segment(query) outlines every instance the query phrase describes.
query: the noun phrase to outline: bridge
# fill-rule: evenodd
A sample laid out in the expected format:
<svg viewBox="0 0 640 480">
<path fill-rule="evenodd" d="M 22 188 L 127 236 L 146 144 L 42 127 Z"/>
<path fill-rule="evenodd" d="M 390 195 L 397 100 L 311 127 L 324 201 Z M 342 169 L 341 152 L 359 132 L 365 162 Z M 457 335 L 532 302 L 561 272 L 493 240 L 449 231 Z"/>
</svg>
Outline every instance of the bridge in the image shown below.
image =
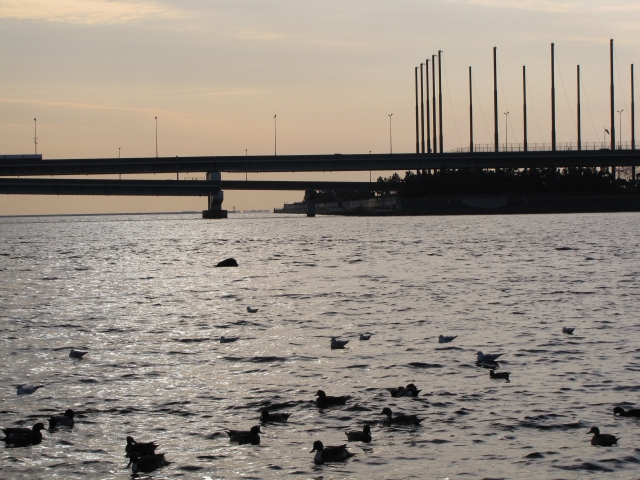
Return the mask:
<svg viewBox="0 0 640 480">
<path fill-rule="evenodd" d="M 10 155 L 0 160 L 0 177 L 0 194 L 79 195 L 208 196 L 208 210 L 203 211 L 204 218 L 225 218 L 227 212 L 221 209 L 223 190 L 294 190 L 314 192 L 318 190 L 355 191 L 385 191 L 402 189 L 402 184 L 388 184 L 383 187 L 377 182 L 234 181 L 222 180 L 220 173 L 265 172 L 399 171 L 408 170 L 522 168 L 603 167 L 633 166 L 640 165 L 640 150 L 602 150 L 590 151 L 477 152 L 469 153 L 462 152 L 431 154 L 408 153 L 392 154 L 368 154 L 229 156 L 140 158 L 66 159 L 45 160 L 34 158 L 16 158 Z M 177 180 L 136 180 L 56 179 L 34 178 L 40 176 L 103 175 L 126 174 L 157 174 L 176 173 Z M 207 180 L 179 180 L 180 173 L 206 172 Z M 309 204 L 309 215 L 313 215 L 313 200 Z"/>
</svg>

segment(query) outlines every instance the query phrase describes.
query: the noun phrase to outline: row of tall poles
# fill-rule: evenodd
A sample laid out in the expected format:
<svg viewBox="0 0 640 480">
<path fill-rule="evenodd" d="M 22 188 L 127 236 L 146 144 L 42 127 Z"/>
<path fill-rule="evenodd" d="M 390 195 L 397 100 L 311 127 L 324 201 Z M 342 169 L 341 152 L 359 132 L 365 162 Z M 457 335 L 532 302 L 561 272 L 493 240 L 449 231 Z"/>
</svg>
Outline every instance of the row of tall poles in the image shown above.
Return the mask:
<svg viewBox="0 0 640 480">
<path fill-rule="evenodd" d="M 431 59 L 432 85 L 432 106 L 429 99 L 430 88 L 429 81 L 429 59 L 415 67 L 416 125 L 416 153 L 444 153 L 442 117 L 442 85 L 441 64 L 442 50 L 437 53 L 438 65 L 438 104 L 436 104 L 436 55 L 432 55 Z M 556 133 L 555 72 L 555 45 L 551 42 L 551 145 L 552 151 L 556 151 L 557 144 Z M 615 150 L 615 115 L 614 76 L 614 40 L 610 39 L 610 109 L 611 117 L 609 134 L 611 139 L 611 150 Z M 499 152 L 499 145 L 497 51 L 497 47 L 493 47 L 493 62 L 494 144 L 495 152 Z M 474 152 L 473 129 L 473 88 L 472 67 L 469 66 L 469 114 L 470 136 L 469 152 Z M 523 97 L 524 152 L 528 151 L 527 118 L 526 66 L 522 66 Z M 631 63 L 631 149 L 635 151 L 635 111 L 634 88 L 634 65 Z M 577 149 L 581 150 L 582 137 L 581 131 L 580 78 L 580 65 L 577 65 Z M 426 147 L 425 145 L 425 88 L 426 86 Z M 437 137 L 436 118 L 438 119 L 439 136 Z M 426 70 L 426 82 L 423 76 L 423 66 Z M 508 123 L 509 112 L 505 112 L 505 119 Z M 432 126 L 429 118 L 432 111 Z M 433 139 L 433 149 L 430 145 Z M 418 68 L 420 73 L 418 82 Z M 635 166 L 633 174 L 635 179 Z M 623 113 L 622 108 L 618 113 Z"/>
<path fill-rule="evenodd" d="M 442 52 L 440 49 L 437 55 L 431 55 L 431 61 L 432 85 L 431 89 L 432 97 L 432 103 L 430 104 L 429 96 L 430 92 L 429 75 L 429 58 L 415 68 L 416 104 L 416 153 L 443 153 L 444 150 L 443 139 L 442 106 L 442 75 L 441 66 Z M 438 103 L 436 103 L 436 58 L 437 56 L 438 84 Z M 426 86 L 426 144 L 425 141 L 425 84 Z M 418 85 L 418 68 L 420 72 L 420 82 Z M 426 84 L 424 80 L 424 73 L 426 73 Z"/>
</svg>

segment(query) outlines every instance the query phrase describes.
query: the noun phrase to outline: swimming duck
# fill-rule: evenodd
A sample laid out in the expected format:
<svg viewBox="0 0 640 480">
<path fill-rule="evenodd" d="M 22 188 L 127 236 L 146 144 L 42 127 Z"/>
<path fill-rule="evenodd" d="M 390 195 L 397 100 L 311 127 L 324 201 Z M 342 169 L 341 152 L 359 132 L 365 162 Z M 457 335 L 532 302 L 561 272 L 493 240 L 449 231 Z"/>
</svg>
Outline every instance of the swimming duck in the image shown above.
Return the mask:
<svg viewBox="0 0 640 480">
<path fill-rule="evenodd" d="M 57 415 L 53 416 L 48 419 L 49 425 L 49 429 L 53 429 L 58 426 L 74 427 L 74 418 L 75 414 L 72 409 L 67 409 L 63 415 Z"/>
<path fill-rule="evenodd" d="M 495 370 L 491 369 L 490 372 L 490 378 L 495 379 L 503 379 L 509 381 L 510 372 L 500 372 L 496 373 Z"/>
<path fill-rule="evenodd" d="M 371 334 L 367 335 L 363 334 L 360 334 L 359 340 L 364 341 L 369 340 L 371 338 Z"/>
<path fill-rule="evenodd" d="M 260 438 L 259 433 L 261 433 L 260 426 L 253 426 L 250 431 L 246 431 L 228 430 L 227 433 L 229 436 L 231 442 L 236 442 L 241 445 L 249 443 L 253 445 L 257 445 L 260 444 Z"/>
<path fill-rule="evenodd" d="M 80 359 L 89 352 L 85 351 L 81 351 L 73 349 L 71 349 L 69 353 L 69 357 L 71 358 L 75 358 Z"/>
<path fill-rule="evenodd" d="M 598 427 L 592 427 L 591 430 L 587 434 L 593 433 L 594 435 L 591 440 L 591 444 L 597 446 L 611 446 L 617 443 L 618 438 L 612 435 L 608 434 L 601 434 Z"/>
<path fill-rule="evenodd" d="M 256 313 L 258 312 L 258 308 L 252 308 L 249 306 L 247 306 L 247 312 L 250 313 Z"/>
<path fill-rule="evenodd" d="M 229 337 L 221 336 L 220 341 L 220 343 L 231 343 L 236 341 L 240 338 L 238 337 Z"/>
<path fill-rule="evenodd" d="M 483 352 L 479 351 L 477 353 L 477 362 L 481 363 L 483 362 L 494 363 L 497 359 L 498 358 L 504 354 L 483 354 Z"/>
<path fill-rule="evenodd" d="M 345 433 L 349 441 L 360 441 L 366 443 L 370 443 L 372 439 L 369 425 L 364 425 L 363 430 L 361 431 L 346 431 Z"/>
<path fill-rule="evenodd" d="M 625 411 L 622 407 L 616 406 L 613 411 L 615 416 L 617 414 L 621 416 L 630 417 L 640 417 L 640 409 L 636 408 L 633 408 Z"/>
<path fill-rule="evenodd" d="M 138 471 L 149 472 L 171 463 L 164 459 L 165 453 L 143 455 L 139 457 L 138 453 L 133 452 L 130 456 L 130 463 L 133 473 L 137 473 Z"/>
<path fill-rule="evenodd" d="M 263 409 L 261 414 L 260 421 L 265 422 L 287 422 L 290 415 L 290 413 L 270 413 L 267 409 Z"/>
<path fill-rule="evenodd" d="M 573 334 L 575 327 L 563 327 L 562 332 L 566 334 Z"/>
<path fill-rule="evenodd" d="M 316 394 L 317 398 L 315 403 L 319 406 L 344 405 L 349 398 L 352 398 L 349 396 L 327 396 L 323 390 L 318 390 Z"/>
<path fill-rule="evenodd" d="M 34 386 L 21 385 L 17 386 L 17 395 L 28 395 L 32 394 L 38 390 L 38 389 L 43 387 L 42 385 Z"/>
<path fill-rule="evenodd" d="M 354 456 L 354 454 L 348 451 L 345 445 L 324 447 L 322 441 L 314 441 L 313 448 L 310 453 L 316 452 L 314 459 L 315 464 L 322 464 L 326 462 L 337 462 L 344 461 L 350 457 Z"/>
<path fill-rule="evenodd" d="M 417 389 L 415 385 L 411 383 L 404 387 L 401 386 L 397 388 L 386 388 L 391 394 L 391 396 L 395 398 L 398 397 L 417 397 L 421 390 Z"/>
<path fill-rule="evenodd" d="M 442 344 L 443 343 L 449 343 L 453 341 L 458 336 L 451 336 L 439 335 L 438 342 L 438 343 Z"/>
<path fill-rule="evenodd" d="M 125 450 L 125 456 L 130 456 L 135 453 L 141 456 L 145 456 L 154 454 L 155 450 L 159 446 L 154 442 L 137 442 L 130 436 L 126 436 L 127 444 Z"/>
<path fill-rule="evenodd" d="M 402 414 L 392 417 L 392 413 L 391 408 L 385 407 L 380 414 L 383 415 L 387 415 L 383 422 L 384 423 L 390 425 L 394 424 L 401 425 L 417 425 L 424 420 L 419 418 L 415 415 L 406 415 Z"/>
<path fill-rule="evenodd" d="M 334 337 L 332 338 L 331 339 L 331 349 L 343 349 L 345 346 L 349 341 L 347 339 L 346 341 L 338 340 Z"/>
<path fill-rule="evenodd" d="M 7 443 L 27 445 L 40 443 L 42 439 L 41 431 L 45 428 L 43 423 L 36 423 L 31 429 L 22 427 L 14 428 L 6 428 L 2 430 L 5 435 L 4 441 Z"/>
</svg>

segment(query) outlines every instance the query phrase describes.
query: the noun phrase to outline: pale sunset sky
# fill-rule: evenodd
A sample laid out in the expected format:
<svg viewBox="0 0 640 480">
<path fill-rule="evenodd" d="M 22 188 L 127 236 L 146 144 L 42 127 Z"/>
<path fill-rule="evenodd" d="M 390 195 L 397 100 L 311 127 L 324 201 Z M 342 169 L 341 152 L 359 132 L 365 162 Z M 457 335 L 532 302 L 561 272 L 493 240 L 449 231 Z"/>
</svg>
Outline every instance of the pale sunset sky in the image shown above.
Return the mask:
<svg viewBox="0 0 640 480">
<path fill-rule="evenodd" d="M 468 145 L 468 67 L 473 66 L 475 143 L 492 143 L 493 107 L 492 46 L 498 46 L 500 138 L 504 142 L 506 116 L 509 142 L 522 142 L 522 65 L 527 67 L 529 142 L 550 142 L 550 43 L 556 43 L 556 95 L 558 142 L 576 141 L 576 65 L 581 64 L 583 141 L 608 142 L 604 129 L 609 127 L 609 38 L 615 39 L 616 110 L 622 109 L 622 141 L 630 141 L 630 63 L 640 64 L 640 3 L 636 0 L 365 0 L 0 0 L 0 154 L 34 153 L 34 116 L 38 127 L 38 151 L 45 159 L 117 157 L 119 147 L 123 157 L 155 156 L 155 115 L 158 119 L 159 156 L 272 154 L 273 150 L 273 114 L 278 116 L 278 154 L 389 152 L 389 113 L 393 113 L 393 152 L 415 151 L 414 96 L 414 67 L 441 49 L 443 53 L 443 105 L 445 150 Z M 204 210 L 205 198 L 4 196 L 0 199 L 0 215 Z M 302 198 L 303 192 L 226 192 L 223 209 L 271 209 Z M 325 174 L 249 174 L 250 180 L 299 179 L 369 180 L 369 172 Z M 245 176 L 222 174 L 228 180 Z"/>
</svg>

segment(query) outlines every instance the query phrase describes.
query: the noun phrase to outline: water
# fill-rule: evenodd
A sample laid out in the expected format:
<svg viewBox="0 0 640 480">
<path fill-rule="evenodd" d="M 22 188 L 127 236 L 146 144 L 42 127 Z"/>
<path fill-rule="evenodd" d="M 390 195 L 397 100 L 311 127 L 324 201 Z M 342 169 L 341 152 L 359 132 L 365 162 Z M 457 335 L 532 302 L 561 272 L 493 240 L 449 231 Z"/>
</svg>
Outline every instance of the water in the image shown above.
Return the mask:
<svg viewBox="0 0 640 480">
<path fill-rule="evenodd" d="M 639 214 L 380 218 L 237 216 L 225 221 L 201 221 L 196 215 L 23 218 L 1 218 L 0 275 L 0 426 L 30 426 L 70 407 L 77 412 L 75 429 L 48 433 L 39 446 L 0 449 L 1 478 L 126 478 L 125 437 L 158 442 L 172 464 L 152 474 L 156 478 L 585 478 L 612 471 L 616 478 L 638 478 L 640 420 L 613 417 L 614 405 L 632 406 L 638 401 L 640 361 L 640 311 Z M 345 430 L 361 429 L 365 421 L 372 423 L 372 444 L 349 443 L 356 456 L 343 464 L 313 465 L 311 450 L 314 439 L 330 445 L 346 443 Z M 263 426 L 261 446 L 230 445 L 224 429 L 250 429 L 265 406 L 293 413 L 288 424 Z M 488 370 L 474 366 L 476 351 L 505 354 L 499 371 L 511 371 L 511 382 L 489 380 Z M 388 428 L 379 424 L 382 407 L 426 418 L 418 428 Z M 593 448 L 586 433 L 592 425 L 621 437 L 618 448 Z M 331 395 L 352 395 L 346 406 L 319 411 L 312 402 L 319 387 Z M 423 390 L 418 398 L 392 398 L 385 389 L 412 382 Z M 35 395 L 16 397 L 14 384 L 44 384 Z M 241 267 L 216 270 L 215 262 L 235 256 Z M 351 340 L 345 350 L 329 350 L 330 336 Z M 68 358 L 70 347 L 90 350 L 83 361 Z M 438 345 L 438 334 L 459 334 L 452 344 Z M 241 336 L 237 343 L 219 344 L 219 336 Z M 575 335 L 562 335 L 562 326 L 576 326 Z M 374 333 L 368 343 L 357 340 L 362 332 Z M 255 315 L 246 312 L 247 304 L 260 309 Z"/>
</svg>

